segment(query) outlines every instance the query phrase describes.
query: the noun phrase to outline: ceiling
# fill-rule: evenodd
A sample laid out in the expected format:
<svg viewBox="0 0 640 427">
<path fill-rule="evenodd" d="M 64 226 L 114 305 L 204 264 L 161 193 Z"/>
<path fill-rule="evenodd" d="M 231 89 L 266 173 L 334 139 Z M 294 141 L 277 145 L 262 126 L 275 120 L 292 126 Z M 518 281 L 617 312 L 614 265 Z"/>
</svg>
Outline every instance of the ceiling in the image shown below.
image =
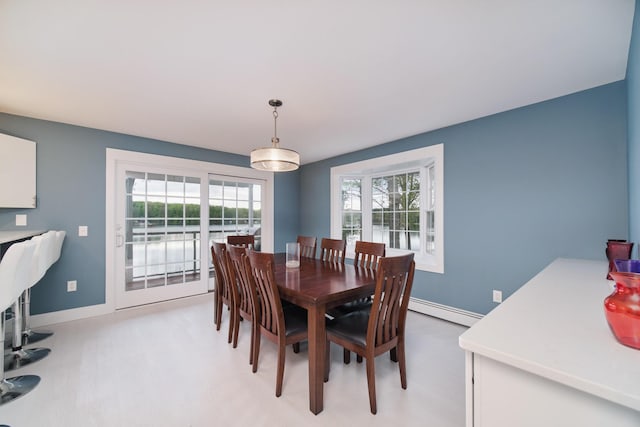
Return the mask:
<svg viewBox="0 0 640 427">
<path fill-rule="evenodd" d="M 254 148 L 270 145 L 274 127 L 269 98 L 280 98 L 284 104 L 279 110 L 278 131 L 282 146 L 299 151 L 303 164 L 624 79 L 629 48 L 635 0 L 325 0 L 321 1 L 251 0 L 127 0 L 0 0 L 0 111 L 15 114 L 246 155 Z"/>
</svg>

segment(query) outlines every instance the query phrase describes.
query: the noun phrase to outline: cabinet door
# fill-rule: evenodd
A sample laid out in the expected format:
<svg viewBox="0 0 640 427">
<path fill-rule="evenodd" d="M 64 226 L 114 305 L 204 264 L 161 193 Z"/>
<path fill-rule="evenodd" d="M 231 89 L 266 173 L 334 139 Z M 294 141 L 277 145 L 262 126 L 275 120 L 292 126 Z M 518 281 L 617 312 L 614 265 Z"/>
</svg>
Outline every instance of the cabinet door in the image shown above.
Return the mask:
<svg viewBox="0 0 640 427">
<path fill-rule="evenodd" d="M 0 134 L 0 208 L 36 208 L 36 143 L 32 141 L 27 140 L 3 134 Z"/>
</svg>

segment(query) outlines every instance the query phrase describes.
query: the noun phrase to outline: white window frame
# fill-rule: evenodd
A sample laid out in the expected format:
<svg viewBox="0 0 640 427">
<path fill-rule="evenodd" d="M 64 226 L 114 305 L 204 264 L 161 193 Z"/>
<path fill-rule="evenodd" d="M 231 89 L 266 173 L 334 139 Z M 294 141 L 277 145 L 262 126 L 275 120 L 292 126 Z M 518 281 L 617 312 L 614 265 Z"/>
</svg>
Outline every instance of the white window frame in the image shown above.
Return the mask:
<svg viewBox="0 0 640 427">
<path fill-rule="evenodd" d="M 421 170 L 421 193 L 427 189 L 426 182 L 426 169 L 429 165 L 434 164 L 435 194 L 435 226 L 434 253 L 429 255 L 426 251 L 426 196 L 421 198 L 420 232 L 421 246 L 420 252 L 415 252 L 416 269 L 443 274 L 444 270 L 444 150 L 443 143 L 426 147 L 339 166 L 331 167 L 331 237 L 337 239 L 342 239 L 342 178 L 363 178 L 361 193 L 362 221 L 362 240 L 371 241 L 371 213 L 372 215 L 370 181 L 372 175 L 387 174 L 391 175 L 412 170 Z M 411 252 L 406 250 L 387 248 L 386 252 L 387 256 L 395 256 Z M 349 246 L 347 250 L 347 257 L 354 257 L 353 246 Z"/>
</svg>

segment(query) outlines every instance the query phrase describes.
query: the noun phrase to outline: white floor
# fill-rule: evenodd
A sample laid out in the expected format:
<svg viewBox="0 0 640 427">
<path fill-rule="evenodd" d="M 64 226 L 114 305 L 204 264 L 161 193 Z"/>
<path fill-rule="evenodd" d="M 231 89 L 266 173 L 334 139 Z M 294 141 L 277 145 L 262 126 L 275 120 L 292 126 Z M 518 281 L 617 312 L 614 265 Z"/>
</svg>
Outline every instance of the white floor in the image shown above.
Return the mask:
<svg viewBox="0 0 640 427">
<path fill-rule="evenodd" d="M 464 426 L 464 353 L 458 346 L 458 336 L 467 328 L 416 313 L 409 312 L 407 341 L 408 389 L 402 390 L 397 366 L 385 355 L 376 358 L 377 415 L 370 414 L 364 364 L 342 365 L 342 350 L 333 345 L 330 381 L 324 386 L 324 411 L 315 417 L 308 409 L 307 353 L 304 344 L 299 355 L 287 350 L 283 392 L 281 398 L 275 398 L 275 346 L 263 339 L 258 372 L 253 374 L 248 363 L 249 343 L 249 324 L 242 322 L 238 347 L 234 350 L 227 342 L 228 314 L 224 314 L 221 332 L 216 332 L 213 323 L 212 294 L 117 312 L 110 315 L 56 325 L 50 328 L 56 334 L 40 344 L 53 350 L 45 360 L 7 375 L 35 374 L 42 377 L 41 384 L 29 395 L 0 407 L 0 423 L 18 427 L 43 426 L 264 426 L 334 426 L 387 425 L 446 427 Z"/>
</svg>

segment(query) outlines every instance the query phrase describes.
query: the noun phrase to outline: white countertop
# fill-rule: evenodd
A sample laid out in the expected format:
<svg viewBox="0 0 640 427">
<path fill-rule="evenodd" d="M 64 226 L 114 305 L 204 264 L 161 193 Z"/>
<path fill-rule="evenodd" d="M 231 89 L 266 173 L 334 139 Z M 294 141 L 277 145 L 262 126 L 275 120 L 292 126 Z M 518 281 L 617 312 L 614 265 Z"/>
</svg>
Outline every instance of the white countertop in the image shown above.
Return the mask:
<svg viewBox="0 0 640 427">
<path fill-rule="evenodd" d="M 17 240 L 29 238 L 46 232 L 42 230 L 21 230 L 1 231 L 0 229 L 0 244 L 12 242 Z"/>
<path fill-rule="evenodd" d="M 521 369 L 633 409 L 640 411 L 640 351 L 619 344 L 610 330 L 605 317 L 603 301 L 613 290 L 613 282 L 606 280 L 608 262 L 566 259 L 557 259 L 458 338 L 460 346 L 464 349 Z"/>
</svg>

